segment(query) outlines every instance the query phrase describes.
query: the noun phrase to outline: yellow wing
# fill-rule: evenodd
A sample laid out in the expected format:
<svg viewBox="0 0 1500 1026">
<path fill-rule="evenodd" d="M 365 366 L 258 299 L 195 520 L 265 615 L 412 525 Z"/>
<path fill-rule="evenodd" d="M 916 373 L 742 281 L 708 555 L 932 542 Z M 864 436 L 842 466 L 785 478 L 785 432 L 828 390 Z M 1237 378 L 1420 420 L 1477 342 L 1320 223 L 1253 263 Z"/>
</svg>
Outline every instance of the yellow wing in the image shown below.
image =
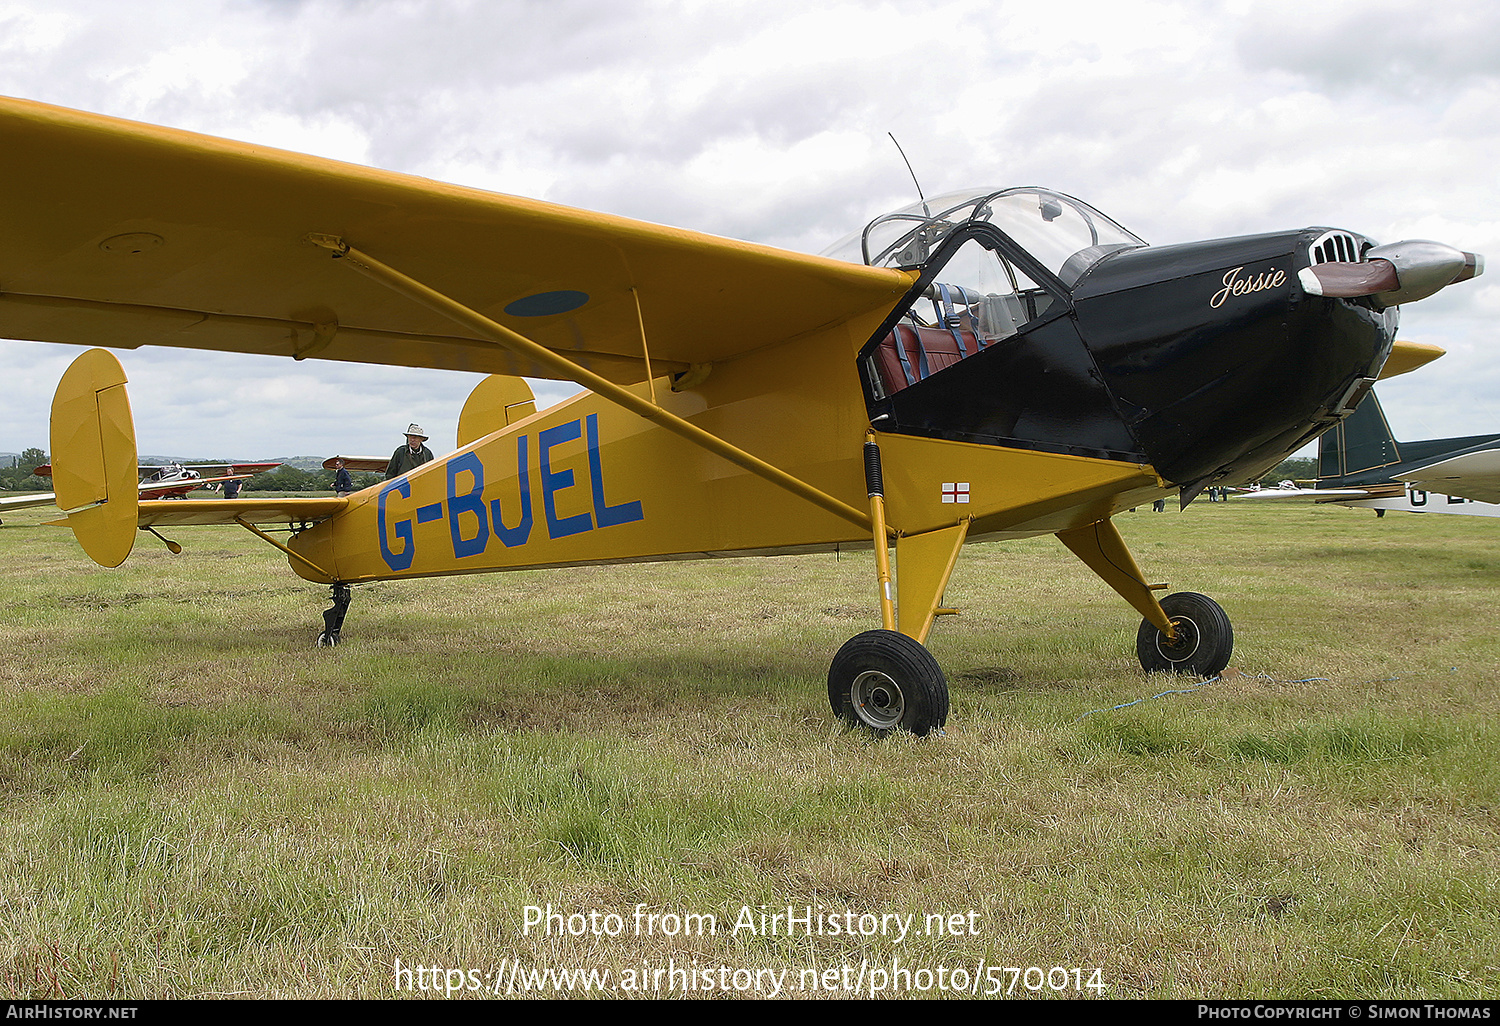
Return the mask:
<svg viewBox="0 0 1500 1026">
<path fill-rule="evenodd" d="M 893 304 L 911 285 L 911 276 L 362 167 L 13 99 L 0 98 L 0 180 L 6 200 L 0 215 L 0 337 L 130 348 L 153 345 L 546 377 L 548 371 L 353 272 L 305 239 L 311 234 L 331 235 L 622 385 L 644 379 L 642 321 L 655 375 L 726 359 L 835 321 Z"/>
</svg>

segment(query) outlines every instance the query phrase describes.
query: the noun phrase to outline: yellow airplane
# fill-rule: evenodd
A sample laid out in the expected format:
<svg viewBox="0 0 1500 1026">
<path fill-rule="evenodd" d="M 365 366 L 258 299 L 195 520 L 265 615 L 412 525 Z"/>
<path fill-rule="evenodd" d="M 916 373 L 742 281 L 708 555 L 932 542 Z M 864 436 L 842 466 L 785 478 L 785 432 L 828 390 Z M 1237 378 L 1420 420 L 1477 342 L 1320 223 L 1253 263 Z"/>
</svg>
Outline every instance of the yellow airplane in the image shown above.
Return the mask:
<svg viewBox="0 0 1500 1026">
<path fill-rule="evenodd" d="M 1137 649 L 1144 669 L 1214 674 L 1229 662 L 1233 629 L 1217 602 L 1190 592 L 1158 599 L 1109 518 L 1177 492 L 1184 505 L 1206 486 L 1254 479 L 1348 413 L 1379 376 L 1413 368 L 1434 354 L 1394 342 L 1398 306 L 1483 271 L 1478 256 L 1424 241 L 1381 246 L 1355 233 L 1321 228 L 1154 248 L 1077 199 L 1042 188 L 984 189 L 932 199 L 875 220 L 824 256 L 807 255 L 23 101 L 0 98 L 0 179 L 8 199 L 0 232 L 0 336 L 121 348 L 157 345 L 432 368 L 487 374 L 464 409 L 457 452 L 349 498 L 138 502 L 134 443 L 122 368 L 105 350 L 88 350 L 63 377 L 53 409 L 52 442 L 58 502 L 86 553 L 107 567 L 121 564 L 141 528 L 237 523 L 279 547 L 300 576 L 333 589 L 319 643 L 338 643 L 353 583 L 522 568 L 873 548 L 880 627 L 851 638 L 833 658 L 827 685 L 834 714 L 877 732 L 940 730 L 950 707 L 944 674 L 925 644 L 964 542 L 1054 534 L 1143 616 Z M 572 380 L 588 391 L 538 413 L 521 375 Z"/>
</svg>

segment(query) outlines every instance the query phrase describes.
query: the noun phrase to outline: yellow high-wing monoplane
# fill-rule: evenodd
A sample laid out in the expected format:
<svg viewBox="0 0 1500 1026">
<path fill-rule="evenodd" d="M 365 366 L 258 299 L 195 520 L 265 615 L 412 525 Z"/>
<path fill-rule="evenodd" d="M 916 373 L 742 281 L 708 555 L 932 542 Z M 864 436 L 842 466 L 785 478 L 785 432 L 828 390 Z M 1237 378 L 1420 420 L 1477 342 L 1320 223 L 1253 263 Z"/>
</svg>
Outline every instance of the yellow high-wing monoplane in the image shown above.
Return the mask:
<svg viewBox="0 0 1500 1026">
<path fill-rule="evenodd" d="M 1109 519 L 1126 508 L 1256 477 L 1345 415 L 1385 369 L 1415 364 L 1394 340 L 1397 307 L 1483 270 L 1476 256 L 1424 241 L 1381 246 L 1355 233 L 1321 228 L 1154 248 L 1080 201 L 1042 188 L 985 189 L 933 199 L 876 220 L 821 258 L 16 100 L 0 100 L 0 336 L 125 348 L 150 344 L 495 374 L 470 399 L 456 453 L 346 499 L 137 502 L 133 435 L 120 364 L 102 349 L 84 353 L 60 384 L 51 427 L 58 501 L 86 552 L 107 566 L 124 561 L 139 527 L 238 522 L 284 550 L 298 575 L 333 587 L 321 642 L 337 642 L 353 582 L 522 568 L 874 547 L 881 628 L 855 636 L 834 657 L 827 682 L 834 712 L 877 731 L 938 729 L 949 712 L 945 677 L 924 644 L 965 541 L 1052 533 L 1143 615 L 1137 649 L 1145 669 L 1216 673 L 1230 658 L 1233 630 L 1219 605 L 1193 592 L 1158 600 Z M 589 391 L 534 414 L 521 375 L 574 380 Z M 291 526 L 286 545 L 260 530 L 267 523 Z"/>
</svg>

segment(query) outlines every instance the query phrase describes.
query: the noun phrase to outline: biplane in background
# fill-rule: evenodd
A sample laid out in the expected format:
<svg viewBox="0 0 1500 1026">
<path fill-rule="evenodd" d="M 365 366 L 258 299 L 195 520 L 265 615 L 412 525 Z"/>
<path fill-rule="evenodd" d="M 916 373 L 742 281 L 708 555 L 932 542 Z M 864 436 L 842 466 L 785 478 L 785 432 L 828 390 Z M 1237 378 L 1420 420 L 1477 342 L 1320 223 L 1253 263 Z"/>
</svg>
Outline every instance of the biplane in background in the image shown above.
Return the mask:
<svg viewBox="0 0 1500 1026">
<path fill-rule="evenodd" d="M 1317 228 L 1154 248 L 1081 201 L 1043 188 L 983 189 L 931 200 L 876 219 L 824 256 L 811 256 L 16 100 L 0 100 L 0 179 L 10 197 L 0 235 L 0 336 L 126 348 L 157 345 L 482 372 L 456 452 L 345 499 L 136 502 L 133 445 L 123 373 L 111 353 L 90 349 L 62 378 L 52 415 L 54 463 L 71 467 L 66 518 L 86 552 L 105 566 L 124 561 L 140 527 L 236 522 L 283 549 L 296 573 L 333 589 L 320 641 L 338 641 L 353 583 L 520 568 L 874 548 L 873 592 L 883 627 L 854 636 L 832 658 L 827 694 L 837 716 L 877 731 L 927 732 L 945 724 L 950 701 L 943 672 L 925 644 L 965 541 L 1053 534 L 1143 616 L 1136 647 L 1144 669 L 1214 674 L 1231 658 L 1232 626 L 1217 602 L 1189 591 L 1159 600 L 1110 521 L 1115 514 L 1175 493 L 1184 505 L 1207 486 L 1251 481 L 1348 414 L 1376 379 L 1422 362 L 1394 339 L 1399 307 L 1482 271 L 1475 255 L 1421 241 L 1380 246 L 1356 233 Z M 572 380 L 588 390 L 535 414 L 522 375 Z M 291 531 L 285 544 L 261 528 L 271 523 Z"/>
<path fill-rule="evenodd" d="M 176 463 L 151 469 L 139 468 L 146 473 L 141 483 L 148 487 L 138 493 L 140 499 L 185 498 L 190 492 L 207 486 L 245 480 L 281 466 L 280 462 L 230 464 L 195 464 L 188 466 Z M 214 473 L 212 477 L 203 477 L 204 473 Z"/>
<path fill-rule="evenodd" d="M 280 461 L 259 463 L 138 465 L 137 497 L 142 500 L 169 499 L 182 499 L 194 490 L 229 481 L 241 481 L 281 466 Z M 56 493 L 35 493 L 0 499 L 0 510 L 16 510 L 54 504 Z M 39 477 L 52 477 L 52 468 L 49 463 L 35 467 L 32 473 Z M 203 472 L 220 472 L 215 476 L 203 478 Z"/>
<path fill-rule="evenodd" d="M 1402 442 L 1396 440 L 1373 390 L 1348 417 L 1319 438 L 1318 476 L 1313 489 L 1263 490 L 1246 497 L 1257 499 L 1293 498 L 1376 510 L 1382 516 L 1386 510 L 1451 513 L 1478 516 L 1500 516 L 1500 433 Z"/>
</svg>

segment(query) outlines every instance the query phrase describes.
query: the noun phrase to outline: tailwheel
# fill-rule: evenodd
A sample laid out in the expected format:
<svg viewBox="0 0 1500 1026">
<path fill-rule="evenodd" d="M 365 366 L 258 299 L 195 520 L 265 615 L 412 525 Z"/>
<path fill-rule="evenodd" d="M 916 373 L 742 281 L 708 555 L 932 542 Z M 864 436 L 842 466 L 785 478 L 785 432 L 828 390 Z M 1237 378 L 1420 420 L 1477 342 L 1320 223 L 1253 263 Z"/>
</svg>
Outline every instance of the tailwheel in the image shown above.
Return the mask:
<svg viewBox="0 0 1500 1026">
<path fill-rule="evenodd" d="M 1176 628 L 1177 638 L 1169 640 L 1164 633 L 1148 621 L 1143 620 L 1137 637 L 1137 655 L 1145 672 L 1169 672 L 1211 677 L 1217 675 L 1228 665 L 1233 649 L 1233 633 L 1229 618 L 1216 601 L 1198 593 L 1176 593 L 1163 599 L 1160 604 Z"/>
<path fill-rule="evenodd" d="M 340 632 L 352 598 L 349 584 L 337 583 L 332 586 L 330 599 L 333 604 L 322 614 L 325 622 L 324 630 L 319 634 L 316 644 L 318 648 L 334 647 L 341 643 Z"/>
<path fill-rule="evenodd" d="M 861 633 L 844 644 L 834 658 L 828 673 L 828 694 L 833 711 L 851 726 L 862 726 L 883 736 L 899 729 L 923 737 L 936 728 L 940 733 L 949 711 L 949 696 L 945 678 L 935 659 L 922 644 L 899 632 L 881 629 Z"/>
</svg>

